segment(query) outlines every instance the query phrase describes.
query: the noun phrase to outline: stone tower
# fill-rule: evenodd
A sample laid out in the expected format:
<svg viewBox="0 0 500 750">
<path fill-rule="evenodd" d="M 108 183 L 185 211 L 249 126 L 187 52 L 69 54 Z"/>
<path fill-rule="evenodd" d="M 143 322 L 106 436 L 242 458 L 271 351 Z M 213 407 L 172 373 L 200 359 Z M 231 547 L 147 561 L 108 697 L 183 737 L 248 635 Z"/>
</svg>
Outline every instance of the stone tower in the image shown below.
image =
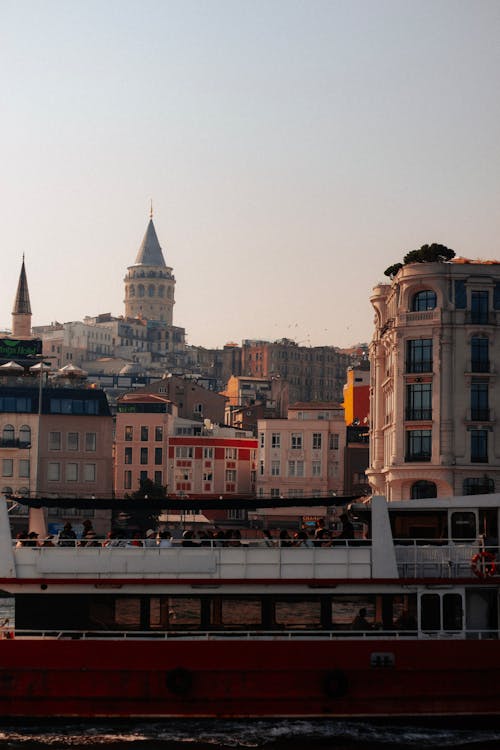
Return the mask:
<svg viewBox="0 0 500 750">
<path fill-rule="evenodd" d="M 172 327 L 175 285 L 175 278 L 170 267 L 166 265 L 153 222 L 151 209 L 149 222 L 134 265 L 128 267 L 124 280 L 125 284 L 125 317 L 143 319 L 162 322 Z"/>
<path fill-rule="evenodd" d="M 17 290 L 12 313 L 12 337 L 18 339 L 32 339 L 31 326 L 31 321 L 32 315 L 28 287 L 24 259 L 24 254 L 22 263 Z"/>
</svg>

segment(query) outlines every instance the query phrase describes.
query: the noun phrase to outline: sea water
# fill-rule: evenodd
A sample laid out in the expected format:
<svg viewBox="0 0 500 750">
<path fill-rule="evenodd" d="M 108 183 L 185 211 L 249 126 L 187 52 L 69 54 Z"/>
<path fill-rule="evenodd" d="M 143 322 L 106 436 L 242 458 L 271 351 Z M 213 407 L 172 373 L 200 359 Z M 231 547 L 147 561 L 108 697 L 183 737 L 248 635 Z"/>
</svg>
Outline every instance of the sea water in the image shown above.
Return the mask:
<svg viewBox="0 0 500 750">
<path fill-rule="evenodd" d="M 82 723 L 67 723 L 51 726 L 46 722 L 41 725 L 0 727 L 0 747 L 24 750 L 41 749 L 60 750 L 91 747 L 104 750 L 213 750 L 217 748 L 231 748 L 277 750 L 375 750 L 394 750 L 442 747 L 447 750 L 492 750 L 500 747 L 500 729 L 458 729 L 451 727 L 434 728 L 417 725 L 372 724 L 367 722 L 333 721 L 179 721 L 174 721 L 130 723 L 124 724 L 86 722 Z"/>
</svg>

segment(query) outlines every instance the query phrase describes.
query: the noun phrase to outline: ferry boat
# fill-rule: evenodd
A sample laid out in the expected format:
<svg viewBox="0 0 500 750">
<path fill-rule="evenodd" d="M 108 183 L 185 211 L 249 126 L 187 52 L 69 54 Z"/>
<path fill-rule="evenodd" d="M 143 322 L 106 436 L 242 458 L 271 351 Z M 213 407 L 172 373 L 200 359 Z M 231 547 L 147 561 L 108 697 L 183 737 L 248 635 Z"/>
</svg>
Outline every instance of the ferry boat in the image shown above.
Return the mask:
<svg viewBox="0 0 500 750">
<path fill-rule="evenodd" d="M 499 578 L 497 564 L 500 494 L 387 503 L 382 496 L 351 506 L 350 512 L 367 531 L 363 538 L 334 540 L 330 546 L 282 546 L 278 539 L 242 539 L 220 546 L 211 541 L 170 546 L 17 546 L 10 533 L 7 503 L 0 500 L 0 586 L 5 601 L 14 600 L 15 616 L 3 626 L 0 644 L 0 719 L 33 718 L 210 718 L 323 717 L 327 718 L 494 717 L 500 713 Z M 43 523 L 43 510 L 31 511 L 33 523 Z"/>
</svg>

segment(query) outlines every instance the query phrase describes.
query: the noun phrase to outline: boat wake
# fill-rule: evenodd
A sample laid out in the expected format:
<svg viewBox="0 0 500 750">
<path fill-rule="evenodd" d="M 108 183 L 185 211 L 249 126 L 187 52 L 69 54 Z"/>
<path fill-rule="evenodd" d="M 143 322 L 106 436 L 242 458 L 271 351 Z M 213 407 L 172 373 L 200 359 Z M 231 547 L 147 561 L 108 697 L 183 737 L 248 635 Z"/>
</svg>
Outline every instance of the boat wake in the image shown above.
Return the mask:
<svg viewBox="0 0 500 750">
<path fill-rule="evenodd" d="M 265 748 L 269 750 L 292 750 L 304 747 L 305 743 L 314 750 L 376 750 L 383 747 L 395 750 L 414 748 L 435 748 L 483 750 L 497 748 L 500 743 L 500 729 L 481 729 L 379 724 L 345 721 L 256 721 L 171 721 L 121 725 L 88 723 L 60 724 L 55 727 L 34 724 L 24 728 L 3 726 L 0 732 L 0 747 L 16 750 L 39 750 L 46 747 L 61 750 L 99 746 L 106 750 L 156 750 L 186 750 L 186 744 L 190 744 L 190 750 L 211 750 L 215 748 Z"/>
</svg>

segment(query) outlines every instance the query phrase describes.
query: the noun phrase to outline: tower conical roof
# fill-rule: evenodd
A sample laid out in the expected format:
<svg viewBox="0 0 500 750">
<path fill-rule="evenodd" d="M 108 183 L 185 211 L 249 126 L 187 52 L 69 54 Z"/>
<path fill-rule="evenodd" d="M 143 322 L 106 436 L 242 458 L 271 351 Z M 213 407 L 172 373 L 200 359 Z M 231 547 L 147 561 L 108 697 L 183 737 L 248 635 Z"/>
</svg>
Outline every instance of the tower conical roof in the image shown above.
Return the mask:
<svg viewBox="0 0 500 750">
<path fill-rule="evenodd" d="M 12 314 L 17 315 L 26 314 L 31 315 L 31 308 L 28 287 L 24 261 L 24 255 L 23 258 L 22 265 L 13 309 Z"/>
<path fill-rule="evenodd" d="M 137 255 L 135 263 L 138 264 L 152 266 L 166 266 L 161 247 L 159 243 L 158 239 L 152 218 L 150 218 L 147 229 Z"/>
</svg>

